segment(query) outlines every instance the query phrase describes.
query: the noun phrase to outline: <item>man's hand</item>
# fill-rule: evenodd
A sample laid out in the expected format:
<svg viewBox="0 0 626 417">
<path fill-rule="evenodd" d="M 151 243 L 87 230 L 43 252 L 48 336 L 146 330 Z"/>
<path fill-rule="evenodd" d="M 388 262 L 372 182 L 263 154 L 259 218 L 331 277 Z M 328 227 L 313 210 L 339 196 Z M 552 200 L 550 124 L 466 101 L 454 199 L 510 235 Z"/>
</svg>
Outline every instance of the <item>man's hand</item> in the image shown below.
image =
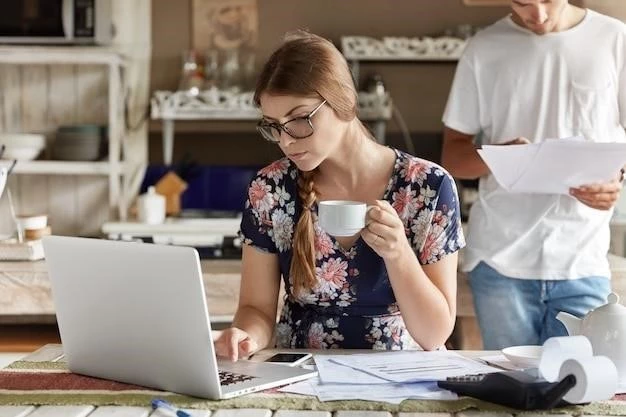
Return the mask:
<svg viewBox="0 0 626 417">
<path fill-rule="evenodd" d="M 495 145 L 513 145 L 526 144 L 530 144 L 530 142 L 527 138 L 523 137 L 518 137 L 514 139 L 503 143 L 499 143 Z"/>
<path fill-rule="evenodd" d="M 608 210 L 612 208 L 619 198 L 622 187 L 622 183 L 624 174 L 623 169 L 616 178 L 610 181 L 603 183 L 586 185 L 575 188 L 570 188 L 570 194 L 584 204 L 592 208 L 600 210 Z"/>
</svg>

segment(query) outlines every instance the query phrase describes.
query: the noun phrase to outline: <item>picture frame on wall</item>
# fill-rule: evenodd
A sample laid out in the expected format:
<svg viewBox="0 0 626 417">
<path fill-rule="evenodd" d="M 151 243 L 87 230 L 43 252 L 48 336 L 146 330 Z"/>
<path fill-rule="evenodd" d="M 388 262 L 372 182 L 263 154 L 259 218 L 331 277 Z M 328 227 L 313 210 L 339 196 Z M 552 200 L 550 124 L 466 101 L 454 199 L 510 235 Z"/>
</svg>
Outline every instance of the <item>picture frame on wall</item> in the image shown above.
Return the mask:
<svg viewBox="0 0 626 417">
<path fill-rule="evenodd" d="M 510 0 L 462 0 L 464 5 L 469 6 L 507 6 L 510 4 Z"/>
<path fill-rule="evenodd" d="M 194 48 L 199 50 L 216 49 L 221 50 L 244 49 L 252 49 L 256 48 L 258 37 L 258 19 L 257 0 L 193 0 L 192 31 L 192 43 Z"/>
</svg>

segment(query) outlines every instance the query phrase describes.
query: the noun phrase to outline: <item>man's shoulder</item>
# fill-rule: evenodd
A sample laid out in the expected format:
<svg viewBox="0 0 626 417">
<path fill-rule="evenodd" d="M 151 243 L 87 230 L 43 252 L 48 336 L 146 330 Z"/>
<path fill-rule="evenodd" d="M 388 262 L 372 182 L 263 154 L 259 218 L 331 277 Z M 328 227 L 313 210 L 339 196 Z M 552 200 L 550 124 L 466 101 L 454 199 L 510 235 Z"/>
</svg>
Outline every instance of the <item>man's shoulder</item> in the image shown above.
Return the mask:
<svg viewBox="0 0 626 417">
<path fill-rule="evenodd" d="M 510 17 L 506 16 L 487 26 L 481 29 L 473 36 L 470 39 L 465 50 L 465 55 L 471 55 L 478 52 L 479 53 L 484 50 L 493 50 L 494 44 L 502 42 L 502 36 L 513 31 L 509 22 L 508 21 Z"/>
<path fill-rule="evenodd" d="M 621 20 L 617 18 L 604 14 L 595 11 L 590 9 L 587 9 L 588 16 L 591 22 L 601 27 L 603 31 L 606 30 L 626 34 L 626 24 Z"/>
</svg>

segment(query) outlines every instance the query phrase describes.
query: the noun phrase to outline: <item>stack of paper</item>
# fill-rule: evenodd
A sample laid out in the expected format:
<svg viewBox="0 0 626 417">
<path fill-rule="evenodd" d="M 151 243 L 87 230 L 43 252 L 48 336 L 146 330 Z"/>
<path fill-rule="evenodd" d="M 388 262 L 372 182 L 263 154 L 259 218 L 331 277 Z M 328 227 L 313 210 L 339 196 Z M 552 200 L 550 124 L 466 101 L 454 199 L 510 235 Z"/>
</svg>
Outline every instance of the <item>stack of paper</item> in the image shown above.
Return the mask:
<svg viewBox="0 0 626 417">
<path fill-rule="evenodd" d="M 540 143 L 517 145 L 486 145 L 477 151 L 484 161 L 500 186 L 511 192 L 569 194 L 569 188 L 584 185 L 607 182 L 618 177 L 620 169 L 626 165 L 626 143 L 601 143 L 585 140 L 581 137 L 560 139 L 549 139 Z"/>
<path fill-rule="evenodd" d="M 456 394 L 439 388 L 436 381 L 444 380 L 448 377 L 470 374 L 496 372 L 500 370 L 466 358 L 456 353 L 444 351 L 433 352 L 410 351 L 342 355 L 315 355 L 314 359 L 320 376 L 282 388 L 281 391 L 316 396 L 322 401 L 343 400 L 366 400 L 399 403 L 408 398 L 421 399 L 457 399 Z"/>
</svg>

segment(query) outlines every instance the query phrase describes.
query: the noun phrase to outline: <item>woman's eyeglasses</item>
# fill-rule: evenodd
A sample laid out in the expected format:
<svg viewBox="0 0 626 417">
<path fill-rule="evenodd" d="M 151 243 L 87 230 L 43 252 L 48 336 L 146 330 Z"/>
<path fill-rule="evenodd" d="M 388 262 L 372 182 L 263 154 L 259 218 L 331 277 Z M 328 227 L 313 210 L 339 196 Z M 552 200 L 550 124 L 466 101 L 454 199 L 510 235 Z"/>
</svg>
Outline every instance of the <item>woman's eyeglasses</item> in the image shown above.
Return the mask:
<svg viewBox="0 0 626 417">
<path fill-rule="evenodd" d="M 287 121 L 285 123 L 269 122 L 265 120 L 261 120 L 257 125 L 257 129 L 264 139 L 272 143 L 276 144 L 280 142 L 281 131 L 283 131 L 293 138 L 296 139 L 303 139 L 311 136 L 314 132 L 314 128 L 312 124 L 311 119 L 316 113 L 326 102 L 326 100 L 324 100 L 306 116 L 297 117 Z"/>
</svg>

